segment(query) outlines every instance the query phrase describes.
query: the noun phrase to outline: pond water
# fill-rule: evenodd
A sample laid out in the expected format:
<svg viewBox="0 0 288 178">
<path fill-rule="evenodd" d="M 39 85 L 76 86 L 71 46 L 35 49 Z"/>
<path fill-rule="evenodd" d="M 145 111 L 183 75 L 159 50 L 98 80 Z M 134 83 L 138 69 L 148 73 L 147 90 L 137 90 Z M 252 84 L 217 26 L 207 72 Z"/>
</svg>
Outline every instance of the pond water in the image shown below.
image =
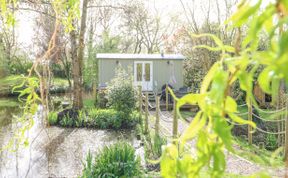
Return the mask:
<svg viewBox="0 0 288 178">
<path fill-rule="evenodd" d="M 0 178 L 21 178 L 26 177 L 30 178 L 53 177 L 79 177 L 83 168 L 83 163 L 89 151 L 94 155 L 104 146 L 120 140 L 125 140 L 131 143 L 136 148 L 136 153 L 143 156 L 143 148 L 140 147 L 140 142 L 135 139 L 135 134 L 130 131 L 114 131 L 90 129 L 62 128 L 58 127 L 45 127 L 41 118 L 41 106 L 39 109 L 34 119 L 35 123 L 33 127 L 26 133 L 29 139 L 29 146 L 26 147 L 22 146 L 14 152 L 7 150 L 0 152 Z M 11 138 L 16 125 L 13 121 L 13 115 L 20 114 L 21 111 L 18 106 L 6 106 L 0 105 L 0 146 L 3 147 Z"/>
</svg>

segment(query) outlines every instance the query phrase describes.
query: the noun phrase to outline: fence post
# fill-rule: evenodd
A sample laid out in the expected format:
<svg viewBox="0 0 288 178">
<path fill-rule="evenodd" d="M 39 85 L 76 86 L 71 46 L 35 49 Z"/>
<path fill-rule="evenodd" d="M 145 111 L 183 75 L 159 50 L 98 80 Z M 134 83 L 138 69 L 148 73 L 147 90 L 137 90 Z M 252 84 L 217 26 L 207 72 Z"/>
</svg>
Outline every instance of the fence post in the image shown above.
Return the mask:
<svg viewBox="0 0 288 178">
<path fill-rule="evenodd" d="M 148 132 L 148 92 L 146 92 L 145 95 L 145 129 L 144 133 L 147 134 Z"/>
<path fill-rule="evenodd" d="M 253 113 L 252 108 L 252 104 L 251 99 L 249 99 L 248 108 L 248 120 L 251 121 L 252 121 L 252 111 Z M 251 146 L 252 142 L 252 128 L 249 124 L 248 126 L 248 142 Z"/>
<path fill-rule="evenodd" d="M 139 98 L 139 111 L 141 115 L 142 113 L 142 104 L 143 100 L 142 93 L 142 86 L 138 86 Z"/>
<path fill-rule="evenodd" d="M 285 121 L 285 146 L 284 150 L 285 148 L 284 152 L 285 160 L 287 163 L 288 157 L 288 112 L 287 114 L 288 110 L 288 97 L 286 94 L 286 101 L 285 106 L 286 104 L 286 109 L 285 118 L 286 116 Z"/>
<path fill-rule="evenodd" d="M 159 136 L 159 130 L 160 120 L 159 116 L 160 106 L 159 104 L 160 98 L 159 96 L 156 96 L 156 115 L 155 130 L 155 135 L 158 136 Z"/>
<path fill-rule="evenodd" d="M 178 126 L 177 111 L 176 105 L 176 101 L 174 98 L 173 107 L 173 138 L 176 139 L 178 135 Z"/>
<path fill-rule="evenodd" d="M 166 100 L 166 110 L 167 112 L 169 108 L 168 103 L 169 105 L 168 94 L 168 84 L 166 84 L 165 93 L 166 98 L 165 96 Z"/>
</svg>

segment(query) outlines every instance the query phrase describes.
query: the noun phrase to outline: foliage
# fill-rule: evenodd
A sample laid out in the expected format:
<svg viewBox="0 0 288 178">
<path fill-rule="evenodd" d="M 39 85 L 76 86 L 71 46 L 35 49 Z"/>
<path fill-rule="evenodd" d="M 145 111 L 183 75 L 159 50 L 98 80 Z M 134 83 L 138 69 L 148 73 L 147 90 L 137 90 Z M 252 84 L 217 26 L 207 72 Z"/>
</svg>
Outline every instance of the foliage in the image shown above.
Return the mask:
<svg viewBox="0 0 288 178">
<path fill-rule="evenodd" d="M 265 148 L 268 150 L 276 150 L 278 147 L 277 139 L 275 135 L 271 134 L 267 134 L 265 144 L 266 142 Z"/>
<path fill-rule="evenodd" d="M 54 63 L 52 63 L 51 68 L 52 74 L 53 72 L 54 77 L 60 78 L 64 78 L 66 77 L 65 70 L 62 66 L 62 65 Z"/>
<path fill-rule="evenodd" d="M 91 118 L 91 125 L 97 126 L 102 129 L 106 129 L 111 128 L 119 129 L 122 125 L 122 121 L 121 114 L 120 114 L 116 111 L 112 109 L 92 109 L 89 111 L 89 115 Z"/>
<path fill-rule="evenodd" d="M 82 174 L 81 178 L 92 178 L 93 176 L 93 158 L 91 153 L 89 149 L 88 155 L 86 157 L 86 163 L 82 165 L 84 165 L 84 167 L 82 173 Z"/>
<path fill-rule="evenodd" d="M 10 73 L 15 75 L 19 75 L 23 74 L 26 75 L 31 68 L 33 64 L 33 63 L 28 57 L 28 56 L 23 55 L 19 55 L 16 57 L 10 62 L 9 67 Z"/>
<path fill-rule="evenodd" d="M 94 102 L 94 99 L 93 99 L 87 98 L 89 99 L 84 99 L 83 102 L 84 108 L 87 109 L 91 109 L 95 107 L 94 104 L 95 100 Z"/>
<path fill-rule="evenodd" d="M 1 97 L 0 102 L 0 107 L 15 107 L 19 106 L 19 103 L 13 100 L 9 99 L 2 99 Z"/>
<path fill-rule="evenodd" d="M 158 158 L 161 156 L 162 152 L 162 146 L 166 145 L 167 144 L 167 140 L 165 138 L 158 135 L 156 135 L 154 136 L 153 149 L 152 147 L 154 155 L 156 155 L 157 159 Z"/>
<path fill-rule="evenodd" d="M 97 54 L 98 53 L 116 53 L 120 52 L 119 48 L 120 38 L 119 36 L 111 36 L 110 32 L 106 30 L 102 33 L 102 37 L 101 44 L 98 44 L 96 47 Z"/>
<path fill-rule="evenodd" d="M 141 125 L 142 119 L 142 115 L 139 111 L 135 110 L 131 112 L 128 118 L 126 118 L 125 123 L 126 126 L 131 128 L 132 127 L 136 126 L 138 123 Z"/>
<path fill-rule="evenodd" d="M 139 122 L 141 115 L 137 112 L 135 111 L 128 115 L 122 112 L 117 111 L 113 109 L 91 109 L 88 114 L 89 114 L 89 117 L 91 117 L 91 121 L 90 126 L 99 127 L 97 128 L 106 129 L 119 129 L 130 128 L 135 127 L 138 122 Z"/>
<path fill-rule="evenodd" d="M 97 108 L 101 108 L 102 109 L 107 107 L 108 100 L 107 97 L 106 90 L 98 90 L 97 95 L 96 102 L 96 106 Z"/>
<path fill-rule="evenodd" d="M 4 146 L 1 150 L 6 149 L 12 149 L 13 145 L 17 139 L 17 144 L 15 149 L 16 149 L 21 145 L 28 146 L 29 143 L 28 138 L 25 133 L 28 130 L 34 125 L 34 118 L 33 118 L 36 113 L 38 109 L 38 104 L 41 100 L 40 99 L 35 91 L 39 86 L 39 81 L 37 78 L 31 77 L 26 77 L 22 76 L 20 77 L 14 78 L 14 80 L 21 81 L 23 82 L 13 88 L 12 92 L 16 92 L 19 93 L 18 100 L 23 103 L 23 113 L 19 116 L 15 116 L 17 120 L 16 121 L 16 122 L 21 124 L 21 127 L 17 128 L 14 133 L 14 136 L 9 140 L 8 144 Z M 25 86 L 29 86 L 24 89 L 22 88 Z"/>
<path fill-rule="evenodd" d="M 58 121 L 58 113 L 56 112 L 50 112 L 48 115 L 48 121 L 50 125 L 55 125 Z"/>
<path fill-rule="evenodd" d="M 130 71 L 128 74 L 121 66 L 116 69 L 116 74 L 115 78 L 112 79 L 107 88 L 108 90 L 107 95 L 108 101 L 108 105 L 115 110 L 123 112 L 128 115 L 128 114 L 132 112 L 133 108 L 134 110 L 136 106 L 136 93 L 133 86 L 133 82 Z"/>
<path fill-rule="evenodd" d="M 129 144 L 124 142 L 119 142 L 109 146 L 105 146 L 103 149 L 97 156 L 94 163 L 91 163 L 92 161 L 90 153 L 88 155 L 86 159 L 86 163 L 84 169 L 82 177 L 94 177 L 96 178 L 101 177 L 105 178 L 112 177 L 139 177 L 141 174 L 140 164 L 140 160 L 139 157 L 136 157 L 134 148 Z"/>
<path fill-rule="evenodd" d="M 240 138 L 234 137 L 234 138 L 233 142 L 237 145 L 238 149 L 234 151 L 236 152 L 234 153 L 253 162 L 260 165 L 267 166 L 275 166 L 275 167 L 279 166 L 283 166 L 283 160 L 278 149 L 276 152 L 272 152 L 263 148 L 253 145 L 255 144 L 250 145 L 247 141 Z"/>
<path fill-rule="evenodd" d="M 199 177 L 199 174 L 206 166 L 208 174 L 212 177 L 222 177 L 225 171 L 226 165 L 224 150 L 233 151 L 232 146 L 231 125 L 227 124 L 227 120 L 231 120 L 236 123 L 248 124 L 254 128 L 257 126 L 252 122 L 245 120 L 237 116 L 237 104 L 235 100 L 228 95 L 229 89 L 238 79 L 241 90 L 245 91 L 247 104 L 250 105 L 250 101 L 257 105 L 252 93 L 254 74 L 259 66 L 263 64 L 264 68 L 258 78 L 259 85 L 266 93 L 270 93 L 274 98 L 277 94 L 280 81 L 282 79 L 288 82 L 288 70 L 287 72 L 288 58 L 287 46 L 288 32 L 283 30 L 282 25 L 287 23 L 288 7 L 288 3 L 283 0 L 268 4 L 264 9 L 260 11 L 261 0 L 252 4 L 251 1 L 244 0 L 238 5 L 238 9 L 226 23 L 232 28 L 237 28 L 239 32 L 246 23 L 249 27 L 247 35 L 241 42 L 241 33 L 238 33 L 238 37 L 234 46 L 225 45 L 221 40 L 214 35 L 209 34 L 191 35 L 192 38 L 197 38 L 208 37 L 214 40 L 215 46 L 202 45 L 195 48 L 202 48 L 220 52 L 220 59 L 212 66 L 203 80 L 199 94 L 188 94 L 179 99 L 174 96 L 177 101 L 177 111 L 183 104 L 198 104 L 200 109 L 189 126 L 180 137 L 175 144 L 168 144 L 164 150 L 161 159 L 161 175 L 164 177 Z M 259 33 L 263 30 L 270 35 L 270 44 L 266 51 L 258 51 L 259 41 Z M 196 140 L 196 147 L 197 149 L 195 154 L 185 151 L 185 143 L 191 140 Z M 280 30 L 280 35 L 276 32 Z M 274 20 L 278 18 L 277 22 Z"/>
</svg>

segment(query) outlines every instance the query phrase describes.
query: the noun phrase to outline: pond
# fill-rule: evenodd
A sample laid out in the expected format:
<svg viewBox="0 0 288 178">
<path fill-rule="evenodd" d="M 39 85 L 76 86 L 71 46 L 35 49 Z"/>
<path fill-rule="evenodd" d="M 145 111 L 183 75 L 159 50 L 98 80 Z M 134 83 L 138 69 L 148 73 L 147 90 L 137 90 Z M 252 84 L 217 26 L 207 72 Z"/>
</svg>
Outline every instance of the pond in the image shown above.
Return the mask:
<svg viewBox="0 0 288 178">
<path fill-rule="evenodd" d="M 47 128 L 45 127 L 41 118 L 42 110 L 40 106 L 39 109 L 34 119 L 35 123 L 33 127 L 26 133 L 29 139 L 29 146 L 26 147 L 22 146 L 14 152 L 6 150 L 0 152 L 0 178 L 5 177 L 9 178 L 22 177 L 36 178 L 43 177 L 75 177 L 80 176 L 83 168 L 83 163 L 89 151 L 93 154 L 96 153 L 104 146 L 120 140 L 124 140 L 130 142 L 134 147 L 139 148 L 136 152 L 143 156 L 143 148 L 140 147 L 140 142 L 136 140 L 133 131 L 111 131 L 107 130 L 85 129 L 51 127 Z M 20 114 L 21 110 L 17 104 L 15 106 L 15 99 L 0 99 L 1 100 L 7 102 L 13 102 L 14 104 L 6 104 L 6 106 L 0 102 L 0 144 L 2 148 L 5 145 L 13 135 L 13 130 L 14 132 L 17 125 L 13 120 L 13 115 Z"/>
</svg>

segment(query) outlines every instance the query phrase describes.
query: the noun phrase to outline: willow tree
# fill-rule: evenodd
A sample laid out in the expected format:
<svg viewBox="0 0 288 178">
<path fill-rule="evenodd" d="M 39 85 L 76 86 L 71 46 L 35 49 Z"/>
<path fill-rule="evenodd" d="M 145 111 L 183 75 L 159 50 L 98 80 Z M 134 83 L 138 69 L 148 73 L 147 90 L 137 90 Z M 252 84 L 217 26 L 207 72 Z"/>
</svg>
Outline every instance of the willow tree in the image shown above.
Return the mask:
<svg viewBox="0 0 288 178">
<path fill-rule="evenodd" d="M 49 65 L 53 52 L 56 47 L 56 37 L 61 24 L 67 33 L 75 30 L 76 29 L 72 22 L 75 22 L 79 17 L 79 8 L 80 0 L 50 0 L 44 3 L 51 5 L 53 12 L 55 15 L 54 29 L 52 33 L 51 38 L 47 46 L 47 50 L 40 56 L 34 59 L 33 65 L 29 71 L 28 75 L 21 77 L 22 81 L 21 85 L 14 87 L 14 90 L 20 93 L 19 96 L 20 100 L 24 102 L 23 113 L 18 119 L 22 126 L 16 130 L 13 137 L 5 148 L 11 148 L 16 141 L 18 146 L 22 144 L 27 145 L 28 143 L 28 139 L 25 135 L 26 131 L 32 127 L 34 123 L 34 116 L 38 108 L 39 102 L 40 100 L 44 109 L 42 113 L 46 119 L 49 111 L 48 106 L 48 95 L 49 91 L 48 88 L 49 70 Z M 3 23 L 2 25 L 6 28 L 13 28 L 16 21 L 14 11 L 10 9 L 14 6 L 16 10 L 22 1 L 14 0 L 0 0 L 0 13 Z M 83 59 L 83 55 L 84 45 L 83 46 L 85 28 L 87 0 L 83 1 L 83 11 L 81 21 L 81 28 L 79 37 L 79 44 L 81 45 L 78 49 L 78 54 L 74 61 L 78 61 L 79 66 L 81 69 L 81 59 Z M 81 101 L 75 104 L 75 107 L 81 107 Z M 78 71 L 74 74 L 81 76 L 81 71 Z M 36 90 L 40 89 L 40 98 L 38 95 Z M 41 2 L 32 2 L 36 4 L 41 4 Z M 76 96 L 76 98 L 82 98 L 77 96 Z M 79 80 L 81 83 L 80 77 Z"/>
</svg>

